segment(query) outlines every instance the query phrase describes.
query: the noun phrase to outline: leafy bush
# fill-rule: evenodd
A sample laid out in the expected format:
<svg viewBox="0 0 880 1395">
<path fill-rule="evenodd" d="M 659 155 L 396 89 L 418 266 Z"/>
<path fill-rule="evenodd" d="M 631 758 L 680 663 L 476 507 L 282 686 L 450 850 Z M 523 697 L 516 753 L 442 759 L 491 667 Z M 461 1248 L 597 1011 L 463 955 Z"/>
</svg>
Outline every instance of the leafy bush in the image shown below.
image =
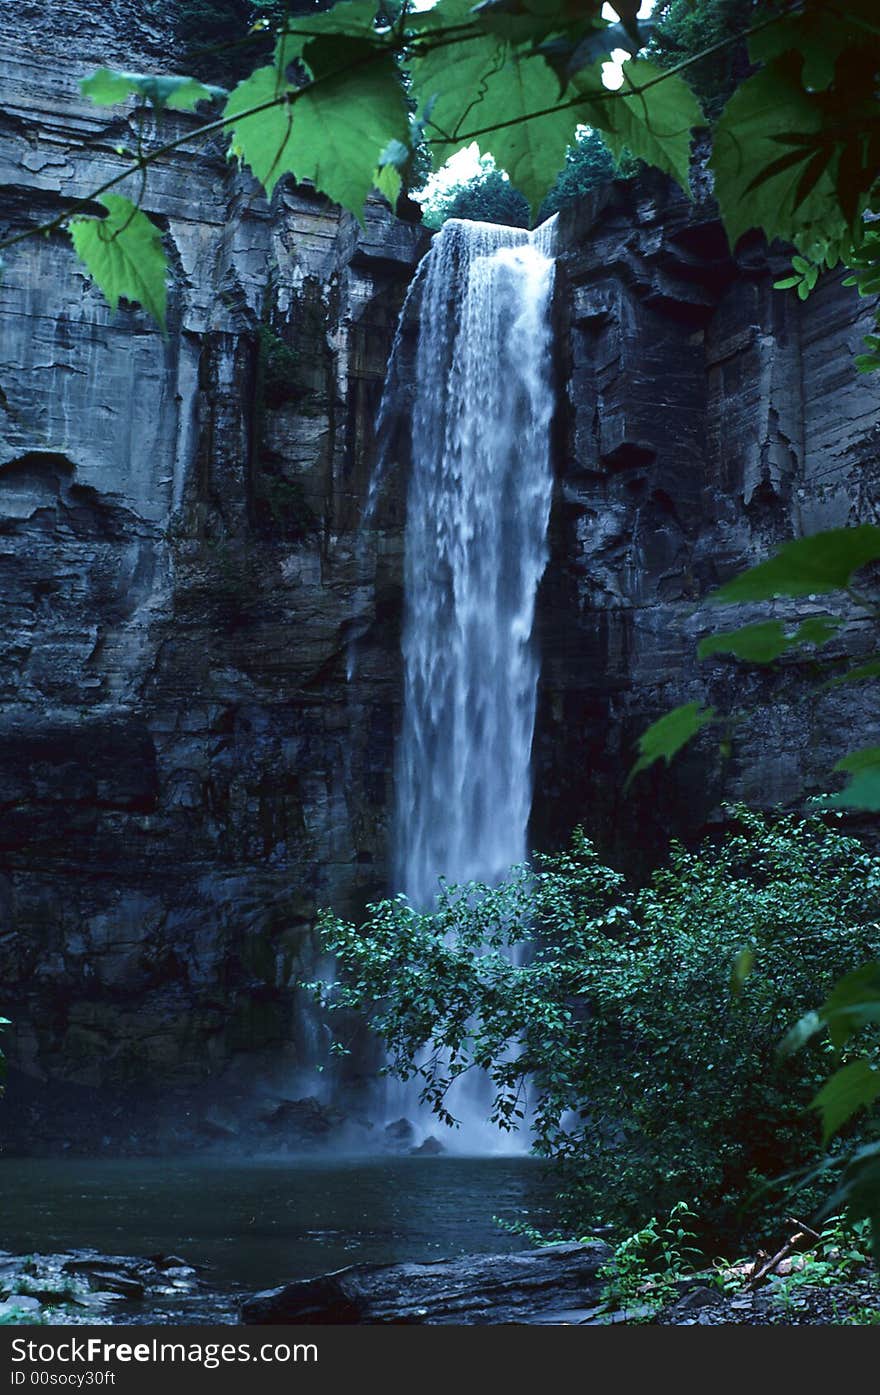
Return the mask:
<svg viewBox="0 0 880 1395">
<path fill-rule="evenodd" d="M 528 202 L 490 158 L 482 157 L 479 171 L 463 182 L 427 194 L 422 201 L 423 219 L 427 226 L 437 229 L 450 218 L 462 218 L 517 227 L 528 227 L 531 222 Z"/>
<path fill-rule="evenodd" d="M 773 1301 L 789 1314 L 804 1304 L 803 1290 L 835 1289 L 848 1280 L 863 1278 L 870 1282 L 870 1238 L 868 1225 L 864 1222 L 849 1225 L 839 1215 L 830 1218 L 814 1248 L 804 1254 L 795 1256 L 787 1273 L 770 1275 L 767 1287 Z"/>
<path fill-rule="evenodd" d="M 543 203 L 538 216 L 539 221 L 550 216 L 581 196 L 616 179 L 633 177 L 643 166 L 641 162 L 633 158 L 625 149 L 616 161 L 598 131 L 585 128 L 578 136 L 576 142 L 567 149 L 565 163 Z"/>
<path fill-rule="evenodd" d="M 447 1124 L 455 1121 L 446 1096 L 454 1079 L 475 1067 L 487 1070 L 492 1082 L 492 1118 L 502 1128 L 520 1127 L 529 1108 L 536 1151 L 559 1164 L 563 1223 L 580 1231 L 601 1220 L 630 1230 L 683 1199 L 700 1214 L 713 1245 L 743 1233 L 739 1205 L 762 1182 L 820 1156 L 818 1121 L 807 1109 L 824 1074 L 827 1046 L 780 1059 L 777 1045 L 805 1001 L 815 1001 L 839 975 L 876 951 L 880 910 L 880 858 L 819 820 L 771 819 L 739 808 L 733 830 L 693 852 L 675 844 L 666 863 L 640 892 L 629 890 L 622 875 L 603 865 L 582 831 L 575 832 L 570 852 L 537 858 L 496 888 L 442 886 L 435 912 L 421 915 L 401 897 L 371 906 L 361 928 L 325 913 L 321 924 L 327 949 L 336 955 L 342 984 L 325 995 L 332 1007 L 366 1009 L 399 1075 L 420 1077 L 423 1097 Z"/>
<path fill-rule="evenodd" d="M 491 157 L 483 156 L 479 171 L 463 182 L 428 193 L 422 200 L 423 220 L 429 227 L 438 228 L 449 218 L 463 218 L 518 227 L 529 227 L 532 221 L 528 201 L 496 165 Z M 643 166 L 625 151 L 617 162 L 597 131 L 583 127 L 574 143 L 567 148 L 565 163 L 540 208 L 535 221 L 539 223 L 579 197 L 618 178 L 631 178 Z"/>
<path fill-rule="evenodd" d="M 641 1311 L 647 1316 L 673 1303 L 679 1295 L 678 1281 L 692 1272 L 701 1253 L 691 1242 L 695 1235 L 693 1226 L 697 1219 L 684 1201 L 672 1206 L 668 1219 L 653 1217 L 636 1232 L 623 1238 L 614 1248 L 613 1256 L 599 1271 L 598 1277 L 603 1280 L 602 1302 L 609 1311 L 620 1309 Z"/>
</svg>

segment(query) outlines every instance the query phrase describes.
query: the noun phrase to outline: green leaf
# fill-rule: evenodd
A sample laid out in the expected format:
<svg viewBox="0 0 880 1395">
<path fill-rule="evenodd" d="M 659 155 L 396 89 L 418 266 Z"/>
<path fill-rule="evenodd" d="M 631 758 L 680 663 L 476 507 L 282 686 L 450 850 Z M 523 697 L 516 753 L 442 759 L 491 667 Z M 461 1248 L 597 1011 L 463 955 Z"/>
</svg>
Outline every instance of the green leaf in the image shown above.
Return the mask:
<svg viewBox="0 0 880 1395">
<path fill-rule="evenodd" d="M 379 168 L 390 165 L 399 170 L 403 170 L 412 157 L 412 150 L 407 144 L 397 139 L 392 139 L 381 153 L 379 159 Z"/>
<path fill-rule="evenodd" d="M 656 721 L 643 732 L 638 742 L 639 758 L 629 774 L 625 788 L 628 788 L 635 776 L 662 757 L 668 766 L 676 754 L 704 727 L 713 721 L 715 716 L 715 708 L 702 708 L 697 702 L 680 705 Z"/>
<path fill-rule="evenodd" d="M 754 62 L 768 63 L 794 51 L 803 59 L 801 79 L 804 86 L 814 91 L 824 91 L 832 84 L 838 57 L 850 46 L 864 46 L 866 32 L 850 19 L 861 10 L 863 17 L 870 21 L 875 0 L 848 0 L 846 7 L 828 12 L 822 5 L 810 5 L 803 13 L 780 17 L 774 22 L 749 39 L 749 52 Z"/>
<path fill-rule="evenodd" d="M 138 91 L 130 75 L 99 67 L 94 73 L 80 81 L 80 88 L 82 95 L 88 98 L 98 105 L 111 105 L 123 102 Z"/>
<path fill-rule="evenodd" d="M 399 196 L 402 185 L 402 180 L 399 168 L 391 160 L 380 164 L 375 180 L 375 188 L 387 199 L 393 210 Z"/>
<path fill-rule="evenodd" d="M 107 193 L 98 200 L 107 210 L 107 217 L 99 219 L 81 217 L 71 220 L 70 231 L 75 250 L 102 291 L 112 310 L 116 310 L 120 298 L 141 304 L 165 330 L 167 263 L 160 229 L 139 209 L 126 198 Z"/>
<path fill-rule="evenodd" d="M 293 139 L 293 106 L 280 102 L 276 105 L 265 106 L 275 99 L 292 93 L 294 89 L 279 78 L 279 74 L 274 66 L 266 66 L 256 70 L 233 90 L 226 105 L 224 116 L 230 123 L 232 152 L 249 166 L 270 197 L 278 180 L 286 173 L 296 173 L 296 146 Z M 246 115 L 253 108 L 262 106 L 266 109 Z"/>
<path fill-rule="evenodd" d="M 824 1029 L 825 1024 L 817 1011 L 812 1010 L 802 1016 L 781 1041 L 779 1048 L 779 1054 L 784 1057 L 798 1050 L 817 1034 Z"/>
<path fill-rule="evenodd" d="M 428 124 L 441 138 L 433 150 L 439 164 L 468 142 L 476 131 L 482 152 L 491 154 L 535 211 L 553 183 L 580 123 L 601 129 L 613 151 L 619 153 L 624 147 L 658 165 L 687 186 L 691 128 L 702 120 L 695 98 L 680 80 L 668 77 L 644 93 L 609 94 L 602 82 L 599 63 L 575 73 L 566 97 L 561 101 L 556 76 L 538 53 L 521 54 L 493 38 L 467 39 L 428 53 L 412 63 L 413 90 L 420 104 L 435 101 Z M 624 71 L 635 85 L 655 80 L 662 72 L 652 64 L 641 61 L 626 64 Z M 572 92 L 583 99 L 577 107 L 570 106 Z"/>
<path fill-rule="evenodd" d="M 780 1045 L 780 1055 L 787 1055 L 799 1049 L 826 1026 L 835 1049 L 840 1050 L 853 1034 L 865 1026 L 880 1022 L 880 960 L 874 960 L 843 976 L 833 987 L 826 1000 L 818 1010 L 806 1013 L 787 1034 Z"/>
<path fill-rule="evenodd" d="M 456 128 L 462 129 L 462 119 L 472 125 L 470 107 L 478 111 L 485 78 L 503 61 L 510 49 L 503 41 L 482 31 L 473 15 L 469 0 L 440 0 L 439 4 L 411 18 L 421 44 L 416 44 L 409 66 L 412 94 L 420 112 L 431 111 L 427 123 L 432 138 L 440 138 L 446 143 L 441 147 L 434 147 L 431 154 L 436 168 L 455 150 Z M 462 37 L 454 42 L 438 42 L 438 30 L 462 26 Z M 479 126 L 489 124 L 479 119 Z"/>
<path fill-rule="evenodd" d="M 880 1266 L 880 1143 L 870 1143 L 856 1150 L 848 1161 L 840 1183 L 823 1205 L 821 1214 L 827 1217 L 838 1214 L 845 1206 L 850 1220 L 869 1219 L 871 1226 L 873 1257 Z"/>
<path fill-rule="evenodd" d="M 314 85 L 295 89 L 280 80 L 277 68 L 270 66 L 259 69 L 232 92 L 225 114 L 232 119 L 233 151 L 249 165 L 270 196 L 280 177 L 289 172 L 299 180 L 311 180 L 317 189 L 361 218 L 365 201 L 376 181 L 379 162 L 390 141 L 406 142 L 410 131 L 404 91 L 392 58 L 369 41 L 327 37 L 307 41 L 302 54 L 314 76 Z M 247 109 L 269 103 L 279 94 L 290 99 L 246 117 Z M 385 176 L 386 189 L 391 177 Z"/>
<path fill-rule="evenodd" d="M 729 653 L 746 662 L 762 664 L 770 663 L 787 651 L 801 644 L 820 646 L 827 642 L 840 627 L 841 622 L 825 616 L 806 619 L 793 635 L 786 635 L 783 621 L 768 621 L 749 624 L 734 630 L 706 637 L 698 644 L 698 657 L 702 659 L 720 652 Z"/>
<path fill-rule="evenodd" d="M 626 61 L 623 66 L 625 85 L 614 100 L 597 103 L 590 122 L 601 129 L 607 143 L 618 160 L 625 149 L 675 178 L 685 191 L 689 192 L 690 153 L 692 130 L 706 123 L 693 91 L 681 78 L 664 76 L 662 68 L 644 59 Z M 637 88 L 662 77 L 662 81 L 643 92 L 627 91 L 626 83 Z"/>
<path fill-rule="evenodd" d="M 852 753 L 837 763 L 833 769 L 849 773 L 853 776 L 843 791 L 825 798 L 822 802 L 826 807 L 859 809 L 873 812 L 880 811 L 880 747 L 873 747 Z"/>
<path fill-rule="evenodd" d="M 193 111 L 200 101 L 212 101 L 226 95 L 223 88 L 206 85 L 191 77 L 183 76 L 157 76 L 120 72 L 102 67 L 80 83 L 81 93 L 98 105 L 115 105 L 135 94 L 150 102 L 158 109 L 168 108 Z"/>
<path fill-rule="evenodd" d="M 849 772 L 858 772 L 872 768 L 880 763 L 880 747 L 870 747 L 849 754 L 838 762 L 834 769 Z"/>
<path fill-rule="evenodd" d="M 860 1057 L 835 1072 L 816 1095 L 810 1107 L 822 1113 L 823 1139 L 825 1143 L 861 1108 L 869 1106 L 880 1094 L 880 1071 L 876 1070 L 865 1057 Z"/>
<path fill-rule="evenodd" d="M 755 960 L 755 950 L 748 946 L 737 954 L 732 965 L 730 983 L 731 994 L 735 997 L 741 994 L 746 981 L 753 971 Z"/>
<path fill-rule="evenodd" d="M 880 660 L 873 660 L 856 667 L 830 680 L 826 686 L 834 686 L 845 683 L 866 680 L 880 677 Z"/>
<path fill-rule="evenodd" d="M 846 975 L 837 982 L 825 1002 L 819 1010 L 819 1017 L 828 1027 L 832 1042 L 836 1049 L 840 1049 L 856 1031 L 867 1025 L 880 1022 L 880 961 L 873 961 Z"/>
<path fill-rule="evenodd" d="M 580 123 L 590 119 L 587 109 L 559 108 L 559 83 L 540 55 L 520 55 L 495 37 L 480 35 L 426 53 L 412 62 L 413 93 L 422 109 L 432 104 L 425 126 L 432 141 L 432 155 L 436 166 L 470 142 L 470 132 L 509 123 L 478 137 L 481 152 L 491 155 L 536 210 L 553 182 Z M 466 2 L 459 6 L 463 20 L 470 13 Z M 582 74 L 576 80 L 581 87 L 590 86 Z M 447 7 L 447 17 L 454 17 L 455 7 Z M 547 108 L 548 114 L 531 117 Z"/>
<path fill-rule="evenodd" d="M 474 25 L 470 33 L 465 31 L 459 41 L 417 51 L 410 64 L 413 97 L 422 113 L 435 168 L 439 168 L 451 155 L 471 141 L 462 133 L 495 125 L 498 120 L 518 120 L 526 113 L 558 102 L 558 85 L 541 58 L 534 57 L 521 67 L 509 45 Z M 418 17 L 421 39 L 430 44 L 436 30 L 447 25 L 466 25 L 473 20 L 468 0 L 443 0 L 442 4 Z M 504 133 L 498 132 L 498 148 L 488 136 L 478 137 L 482 153 L 491 153 L 519 187 L 520 176 L 509 166 L 523 164 L 523 177 L 528 183 L 527 150 L 518 148 L 518 142 L 529 139 L 524 130 L 520 136 L 505 146 Z M 551 143 L 555 171 L 564 163 L 565 151 L 577 124 L 573 118 L 563 123 Z M 522 84 L 537 80 L 539 90 L 524 93 Z M 522 190 L 531 200 L 535 191 Z"/>
<path fill-rule="evenodd" d="M 786 637 L 783 624 L 778 620 L 745 625 L 738 629 L 706 637 L 699 642 L 697 652 L 701 660 L 719 652 L 730 653 L 747 662 L 763 664 L 770 663 L 781 655 L 793 642 Z"/>
<path fill-rule="evenodd" d="M 407 143 L 409 135 L 409 119 L 405 93 L 392 55 L 378 52 L 371 41 L 328 37 L 312 40 L 302 54 L 317 83 L 296 105 L 294 120 L 298 178 L 310 178 L 318 189 L 361 219 L 363 204 L 375 184 L 378 165 L 390 142 Z"/>
<path fill-rule="evenodd" d="M 143 86 L 144 95 L 157 107 L 167 106 L 172 109 L 193 111 L 200 101 L 208 100 L 213 101 L 224 98 L 228 93 L 223 87 L 203 84 L 194 78 L 170 78 L 146 79 Z"/>
<path fill-rule="evenodd" d="M 501 123 L 513 123 L 479 137 L 480 149 L 493 156 L 498 166 L 507 172 L 512 182 L 526 197 L 534 214 L 537 210 L 564 164 L 568 147 L 574 141 L 579 122 L 585 120 L 585 114 L 569 107 L 527 120 L 531 113 L 553 107 L 559 98 L 558 82 L 547 64 L 539 56 L 518 57 L 512 54 L 503 67 L 485 80 L 485 96 L 473 106 L 468 122 L 471 130 Z"/>
<path fill-rule="evenodd" d="M 748 194 L 779 174 L 810 159 L 810 148 L 798 148 L 787 152 L 776 160 L 759 170 L 750 182 L 745 191 Z M 807 269 L 805 265 L 799 267 L 797 263 L 803 259 L 795 257 L 793 261 L 794 268 L 802 273 Z"/>
<path fill-rule="evenodd" d="M 836 231 L 840 216 L 832 167 L 828 165 L 800 201 L 802 169 L 800 160 L 781 167 L 778 138 L 794 131 L 815 138 L 814 150 L 822 143 L 823 109 L 820 102 L 805 92 L 800 81 L 800 57 L 790 54 L 779 58 L 740 85 L 725 107 L 716 127 L 710 165 L 714 173 L 715 191 L 732 246 L 749 228 L 761 228 L 769 241 L 778 236 L 792 242 L 801 232 Z"/>
<path fill-rule="evenodd" d="M 791 639 L 792 645 L 808 644 L 818 647 L 825 645 L 839 630 L 844 622 L 828 616 L 816 616 L 803 621 Z"/>
<path fill-rule="evenodd" d="M 288 14 L 286 30 L 279 37 L 275 51 L 275 62 L 282 76 L 291 62 L 302 57 L 305 46 L 311 39 L 327 35 L 337 36 L 344 35 L 377 43 L 380 41 L 376 31 L 377 0 L 342 0 L 331 8 L 316 14 Z"/>
<path fill-rule="evenodd" d="M 828 169 L 832 159 L 837 151 L 835 146 L 823 145 L 812 156 L 808 164 L 801 174 L 794 196 L 794 208 L 798 209 L 804 204 L 822 176 Z M 817 268 L 813 266 L 807 268 L 805 276 L 812 288 L 815 284 L 818 274 Z"/>
<path fill-rule="evenodd" d="M 713 603 L 727 604 L 771 599 L 776 596 L 796 596 L 825 593 L 847 587 L 853 574 L 868 563 L 880 558 L 880 527 L 867 524 L 855 527 L 832 530 L 786 544 L 769 560 L 737 576 L 723 586 L 710 598 Z"/>
<path fill-rule="evenodd" d="M 605 24 L 590 28 L 585 32 L 570 32 L 564 35 L 554 34 L 539 45 L 539 50 L 558 77 L 561 90 L 566 87 L 570 78 L 578 72 L 606 59 L 616 48 L 635 56 L 649 42 L 654 26 L 652 20 L 645 20 L 637 25 Z"/>
<path fill-rule="evenodd" d="M 491 33 L 515 43 L 538 40 L 551 33 L 592 31 L 598 34 L 607 29 L 613 29 L 626 36 L 625 26 L 608 24 L 600 19 L 603 0 L 485 0 L 473 8 L 473 13 L 482 27 Z M 609 40 L 609 48 L 624 45 L 613 35 Z"/>
</svg>

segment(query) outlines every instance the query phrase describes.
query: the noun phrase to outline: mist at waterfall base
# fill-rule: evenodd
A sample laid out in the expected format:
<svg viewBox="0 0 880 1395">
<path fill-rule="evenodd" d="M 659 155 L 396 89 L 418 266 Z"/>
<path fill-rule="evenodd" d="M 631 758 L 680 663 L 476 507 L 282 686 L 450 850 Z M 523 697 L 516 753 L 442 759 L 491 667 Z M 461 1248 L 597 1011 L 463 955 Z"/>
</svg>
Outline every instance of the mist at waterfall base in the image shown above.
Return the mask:
<svg viewBox="0 0 880 1395">
<path fill-rule="evenodd" d="M 497 883 L 528 854 L 527 836 L 532 800 L 531 753 L 540 662 L 532 639 L 536 595 L 546 564 L 552 481 L 549 444 L 553 399 L 550 365 L 554 219 L 533 231 L 453 219 L 445 224 L 419 268 L 400 322 L 418 295 L 419 330 L 415 369 L 415 396 L 401 392 L 393 357 L 379 418 L 379 430 L 411 403 L 411 447 L 405 540 L 403 637 L 404 705 L 396 765 L 393 886 L 420 910 L 431 910 L 441 876 L 450 884 Z M 472 1153 L 526 1151 L 529 1131 L 504 1132 L 490 1122 L 491 1081 L 473 1070 L 455 1082 L 445 1101 L 460 1128 L 445 1129 L 427 1107 L 418 1105 L 418 1084 L 388 1079 L 384 1122 L 408 1118 L 422 1134 L 439 1136 L 445 1148 Z M 366 509 L 368 519 L 390 461 L 381 458 Z"/>
</svg>

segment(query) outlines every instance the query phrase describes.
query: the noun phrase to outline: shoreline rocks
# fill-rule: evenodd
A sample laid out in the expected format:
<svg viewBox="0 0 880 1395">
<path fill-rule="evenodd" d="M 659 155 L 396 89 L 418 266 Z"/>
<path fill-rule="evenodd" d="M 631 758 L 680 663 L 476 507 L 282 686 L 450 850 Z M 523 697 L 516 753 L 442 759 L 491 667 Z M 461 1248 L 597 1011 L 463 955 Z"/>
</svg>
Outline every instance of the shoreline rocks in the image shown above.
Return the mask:
<svg viewBox="0 0 880 1395">
<path fill-rule="evenodd" d="M 215 1292 L 201 1279 L 200 1268 L 175 1255 L 156 1254 L 146 1257 L 106 1254 L 93 1249 L 76 1249 L 56 1253 L 14 1254 L 0 1250 L 0 1319 L 25 1324 L 48 1322 L 67 1325 L 93 1324 L 184 1324 L 199 1321 L 227 1324 L 234 1322 L 234 1295 Z"/>
<path fill-rule="evenodd" d="M 361 1264 L 259 1293 L 241 1305 L 241 1322 L 247 1325 L 458 1324 L 487 1325 L 552 1321 L 555 1313 L 594 1306 L 600 1300 L 597 1273 L 612 1253 L 605 1242 L 594 1240 L 585 1244 L 565 1243 L 514 1254 L 475 1254 L 425 1263 Z"/>
</svg>

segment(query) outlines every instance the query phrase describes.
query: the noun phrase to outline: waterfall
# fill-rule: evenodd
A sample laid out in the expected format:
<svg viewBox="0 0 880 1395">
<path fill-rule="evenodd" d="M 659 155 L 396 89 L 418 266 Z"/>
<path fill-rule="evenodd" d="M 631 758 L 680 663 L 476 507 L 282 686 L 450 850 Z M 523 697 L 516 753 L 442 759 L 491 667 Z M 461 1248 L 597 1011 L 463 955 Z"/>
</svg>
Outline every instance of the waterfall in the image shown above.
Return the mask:
<svg viewBox="0 0 880 1395">
<path fill-rule="evenodd" d="M 536 234 L 496 225 L 450 220 L 437 237 L 426 260 L 422 291 L 405 542 L 404 709 L 398 760 L 395 847 L 396 886 L 418 907 L 430 907 L 441 875 L 451 882 L 498 881 L 524 856 L 532 798 L 531 757 L 539 663 L 532 639 L 536 592 L 547 561 L 546 537 L 552 486 L 548 439 L 552 414 L 550 301 L 554 271 L 547 224 Z"/>
<path fill-rule="evenodd" d="M 526 857 L 532 794 L 531 759 L 539 668 L 533 637 L 536 593 L 545 568 L 552 487 L 549 441 L 553 409 L 550 306 L 554 275 L 553 219 L 535 232 L 453 219 L 437 235 L 412 288 L 420 297 L 414 397 L 402 394 L 394 354 L 378 423 L 381 432 L 406 399 L 411 413 L 411 462 L 405 539 L 403 648 L 404 710 L 397 757 L 394 847 L 394 885 L 418 908 L 431 908 L 441 875 L 449 882 L 497 882 Z M 449 1104 L 461 1121 L 458 1145 L 478 1152 L 500 1144 L 500 1135 L 487 1122 L 486 1082 L 467 1076 L 457 1083 Z M 412 1085 L 391 1087 L 387 1117 L 418 1115 Z"/>
</svg>

